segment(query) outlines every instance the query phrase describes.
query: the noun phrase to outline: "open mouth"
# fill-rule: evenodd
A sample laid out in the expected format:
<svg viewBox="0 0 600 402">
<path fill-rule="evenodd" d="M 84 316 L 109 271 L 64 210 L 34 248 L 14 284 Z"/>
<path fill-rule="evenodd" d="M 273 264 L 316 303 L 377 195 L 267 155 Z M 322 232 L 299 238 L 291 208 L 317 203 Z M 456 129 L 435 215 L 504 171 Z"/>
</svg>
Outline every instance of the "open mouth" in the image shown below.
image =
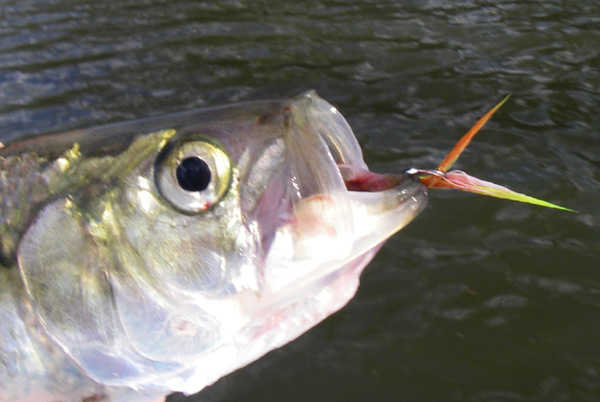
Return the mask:
<svg viewBox="0 0 600 402">
<path fill-rule="evenodd" d="M 280 205 L 276 214 L 282 216 L 269 242 L 265 265 L 265 282 L 272 292 L 320 280 L 325 276 L 352 265 L 411 221 L 426 205 L 427 189 L 419 180 L 408 174 L 389 175 L 370 172 L 362 158 L 362 152 L 351 129 L 341 114 L 331 105 L 311 91 L 292 99 L 289 105 L 288 125 L 284 137 L 288 150 L 285 173 L 281 175 L 278 187 L 285 189 L 281 198 L 287 201 Z"/>
</svg>

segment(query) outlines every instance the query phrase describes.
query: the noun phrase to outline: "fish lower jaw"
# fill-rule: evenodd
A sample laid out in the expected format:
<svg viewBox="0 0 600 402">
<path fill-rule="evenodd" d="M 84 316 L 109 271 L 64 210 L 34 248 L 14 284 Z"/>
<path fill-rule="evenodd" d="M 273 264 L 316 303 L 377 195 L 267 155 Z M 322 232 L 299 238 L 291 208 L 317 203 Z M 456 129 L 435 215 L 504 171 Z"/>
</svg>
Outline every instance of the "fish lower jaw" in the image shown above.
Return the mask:
<svg viewBox="0 0 600 402">
<path fill-rule="evenodd" d="M 307 204 L 299 215 L 307 221 L 302 224 L 301 219 L 293 219 L 278 230 L 264 263 L 261 291 L 251 316 L 266 316 L 258 322 L 271 322 L 275 325 L 292 310 L 303 310 L 302 315 L 310 325 L 297 325 L 302 328 L 309 328 L 347 303 L 356 291 L 360 274 L 388 238 L 412 221 L 425 207 L 427 200 L 427 189 L 419 183 L 412 186 L 402 186 L 378 192 L 348 192 L 347 196 L 353 216 L 344 218 L 351 223 L 352 231 L 345 232 L 335 225 L 336 219 L 324 219 L 322 215 L 315 214 L 324 204 L 329 205 L 332 201 L 323 196 L 315 197 L 315 205 Z M 315 225 L 317 216 L 326 225 Z M 328 217 L 336 217 L 335 212 L 329 211 Z M 310 305 L 319 307 L 305 308 Z M 264 324 L 257 326 L 264 329 Z"/>
<path fill-rule="evenodd" d="M 361 273 L 378 251 L 381 245 L 379 245 L 336 269 L 316 282 L 306 282 L 302 284 L 290 285 L 276 294 L 269 293 L 261 295 L 261 302 L 257 305 L 249 324 L 235 337 L 235 343 L 238 355 L 232 371 L 248 364 L 272 350 L 280 347 L 295 339 L 347 304 L 355 294 L 357 290 Z"/>
<path fill-rule="evenodd" d="M 339 194 L 329 196 L 317 195 L 304 199 L 294 206 L 294 215 L 278 229 L 274 236 L 264 262 L 261 288 L 271 294 L 276 294 L 309 283 L 319 283 L 321 279 L 360 259 L 409 223 L 423 210 L 427 202 L 427 190 L 422 184 L 412 181 L 389 189 L 375 192 L 347 191 L 341 198 Z"/>
<path fill-rule="evenodd" d="M 222 377 L 257 360 L 267 353 L 284 345 L 295 339 L 347 304 L 357 291 L 360 274 L 378 251 L 379 245 L 334 270 L 316 281 L 295 282 L 274 293 L 267 289 L 260 293 L 247 293 L 242 297 L 238 294 L 235 301 L 240 314 L 240 321 L 245 321 L 245 325 L 239 328 L 231 328 L 223 338 L 223 342 L 194 361 L 184 372 L 174 376 L 169 386 L 170 390 L 193 394 L 212 384 Z"/>
</svg>

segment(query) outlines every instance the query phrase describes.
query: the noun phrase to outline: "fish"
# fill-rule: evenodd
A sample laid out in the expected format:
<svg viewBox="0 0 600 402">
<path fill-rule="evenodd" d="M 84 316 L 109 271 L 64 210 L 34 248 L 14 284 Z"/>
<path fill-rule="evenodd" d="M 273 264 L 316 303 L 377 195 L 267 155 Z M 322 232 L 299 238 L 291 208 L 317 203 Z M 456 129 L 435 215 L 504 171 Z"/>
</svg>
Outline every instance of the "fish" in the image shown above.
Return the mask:
<svg viewBox="0 0 600 402">
<path fill-rule="evenodd" d="M 507 98 L 480 119 L 435 170 L 410 168 L 396 175 L 370 172 L 352 130 L 338 110 L 311 90 L 287 100 L 247 102 L 57 134 L 21 139 L 1 145 L 0 154 L 0 402 L 103 401 L 153 402 L 173 392 L 194 393 L 296 338 L 344 306 L 355 295 L 361 273 L 388 238 L 414 220 L 428 203 L 428 188 L 451 188 L 572 211 L 510 190 L 459 171 L 447 171 L 475 135 Z"/>
<path fill-rule="evenodd" d="M 20 139 L 2 144 L 0 159 L 0 401 L 152 401 L 176 391 L 191 394 L 298 337 L 343 306 L 354 296 L 360 275 L 385 241 L 414 219 L 427 205 L 428 190 L 416 174 L 387 175 L 370 172 L 350 126 L 336 108 L 311 91 L 286 100 L 248 102 L 81 130 Z"/>
</svg>

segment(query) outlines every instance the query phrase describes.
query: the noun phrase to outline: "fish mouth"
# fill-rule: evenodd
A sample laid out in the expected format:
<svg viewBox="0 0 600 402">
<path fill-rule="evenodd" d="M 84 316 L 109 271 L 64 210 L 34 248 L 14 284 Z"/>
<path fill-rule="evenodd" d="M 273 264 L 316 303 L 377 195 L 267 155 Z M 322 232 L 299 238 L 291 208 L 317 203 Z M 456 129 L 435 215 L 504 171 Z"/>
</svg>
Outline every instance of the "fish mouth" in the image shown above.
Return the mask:
<svg viewBox="0 0 600 402">
<path fill-rule="evenodd" d="M 287 200 L 277 213 L 282 219 L 270 238 L 265 263 L 264 280 L 271 292 L 276 293 L 287 288 L 315 282 L 350 269 L 361 271 L 384 241 L 414 219 L 425 207 L 427 200 L 427 189 L 418 179 L 408 174 L 387 175 L 370 172 L 362 157 L 362 151 L 349 125 L 335 107 L 323 100 L 312 90 L 290 100 L 288 106 L 288 121 L 284 139 L 289 149 L 284 177 L 285 195 L 281 198 Z"/>
<path fill-rule="evenodd" d="M 285 143 L 285 160 L 270 182 L 259 203 L 255 217 L 261 234 L 262 263 L 258 275 L 258 288 L 251 293 L 258 298 L 244 298 L 244 308 L 252 318 L 236 337 L 237 344 L 244 345 L 236 363 L 236 368 L 256 359 L 267 351 L 287 343 L 344 306 L 354 295 L 358 287 L 360 274 L 386 240 L 414 219 L 427 204 L 427 188 L 411 174 L 385 175 L 370 172 L 363 160 L 361 149 L 348 124 L 336 109 L 311 91 L 290 100 L 283 107 L 286 118 L 284 133 L 278 140 Z"/>
</svg>

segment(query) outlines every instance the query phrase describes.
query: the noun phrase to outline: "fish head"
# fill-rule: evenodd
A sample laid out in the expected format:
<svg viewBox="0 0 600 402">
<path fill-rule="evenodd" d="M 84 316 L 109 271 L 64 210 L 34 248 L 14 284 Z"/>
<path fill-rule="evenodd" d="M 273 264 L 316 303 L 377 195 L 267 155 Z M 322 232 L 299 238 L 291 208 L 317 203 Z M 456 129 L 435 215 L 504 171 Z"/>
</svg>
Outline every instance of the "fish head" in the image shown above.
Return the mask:
<svg viewBox="0 0 600 402">
<path fill-rule="evenodd" d="M 107 386 L 192 393 L 290 341 L 345 305 L 356 292 L 360 274 L 384 241 L 414 219 L 427 203 L 427 188 L 411 175 L 381 176 L 368 171 L 358 143 L 346 121 L 336 109 L 311 91 L 286 101 L 268 101 L 237 105 L 151 122 L 160 129 L 131 139 L 126 150 L 112 156 L 95 156 L 89 150 L 106 142 L 100 131 L 90 131 L 80 140 L 79 150 L 90 158 L 62 156 L 86 179 L 57 179 L 58 187 L 66 189 L 44 206 L 21 240 L 18 252 L 19 266 L 26 290 L 49 337 L 55 341 L 91 379 Z M 143 128 L 127 126 L 118 130 L 143 132 Z"/>
<path fill-rule="evenodd" d="M 171 249 L 181 253 L 182 238 L 188 245 L 187 254 L 192 261 L 184 265 L 181 258 L 173 257 L 176 275 L 193 270 L 202 273 L 192 281 L 165 280 L 166 287 L 187 288 L 191 298 L 221 300 L 226 309 L 210 311 L 220 331 L 236 323 L 230 332 L 220 336 L 232 340 L 228 347 L 237 360 L 232 367 L 239 367 L 288 342 L 343 306 L 355 294 L 360 273 L 386 239 L 410 222 L 426 205 L 427 189 L 418 181 L 407 174 L 379 191 L 348 191 L 347 176 L 339 167 L 367 173 L 360 147 L 348 124 L 335 108 L 311 91 L 292 99 L 234 119 L 235 123 L 191 128 L 174 137 L 164 148 L 155 165 L 156 184 L 162 196 L 183 214 L 173 220 L 173 231 L 163 233 L 169 240 L 159 240 L 159 244 L 172 243 Z M 207 145 L 224 159 L 214 167 L 216 187 L 222 188 L 223 195 L 204 204 L 202 192 L 194 194 L 181 188 L 176 178 L 181 161 L 198 153 L 193 142 L 199 140 L 201 148 Z M 176 153 L 173 163 L 163 162 Z"/>
</svg>

